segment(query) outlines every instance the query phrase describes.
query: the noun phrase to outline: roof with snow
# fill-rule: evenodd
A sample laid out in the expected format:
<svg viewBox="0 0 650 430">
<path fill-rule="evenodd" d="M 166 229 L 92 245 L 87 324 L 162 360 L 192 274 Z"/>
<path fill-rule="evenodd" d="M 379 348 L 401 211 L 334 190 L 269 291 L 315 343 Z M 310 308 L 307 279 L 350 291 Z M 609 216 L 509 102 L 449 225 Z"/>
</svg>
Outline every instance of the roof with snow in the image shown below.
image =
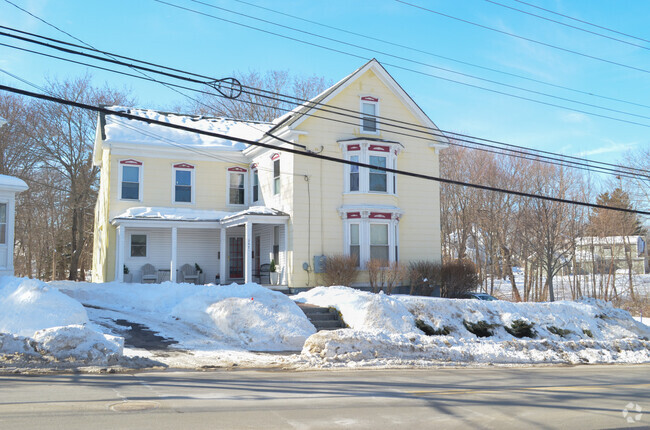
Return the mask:
<svg viewBox="0 0 650 430">
<path fill-rule="evenodd" d="M 0 190 L 7 190 L 11 191 L 18 192 L 24 191 L 28 189 L 28 185 L 21 179 L 16 177 L 5 175 L 0 175 Z"/>
<path fill-rule="evenodd" d="M 230 219 L 240 216 L 255 215 L 278 216 L 288 216 L 284 212 L 271 208 L 263 206 L 254 206 L 237 212 L 206 210 L 200 210 L 184 208 L 162 207 L 133 207 L 114 217 L 113 220 L 154 220 L 177 221 L 201 221 L 212 222 Z"/>
<path fill-rule="evenodd" d="M 133 143 L 143 145 L 196 147 L 204 149 L 214 149 L 228 151 L 243 151 L 248 145 L 242 142 L 195 133 L 108 114 L 100 114 L 101 131 L 103 140 L 109 143 Z M 109 106 L 108 109 L 166 123 L 189 127 L 200 130 L 253 141 L 259 140 L 273 125 L 269 123 L 236 120 L 223 118 L 187 115 L 118 106 Z"/>
</svg>

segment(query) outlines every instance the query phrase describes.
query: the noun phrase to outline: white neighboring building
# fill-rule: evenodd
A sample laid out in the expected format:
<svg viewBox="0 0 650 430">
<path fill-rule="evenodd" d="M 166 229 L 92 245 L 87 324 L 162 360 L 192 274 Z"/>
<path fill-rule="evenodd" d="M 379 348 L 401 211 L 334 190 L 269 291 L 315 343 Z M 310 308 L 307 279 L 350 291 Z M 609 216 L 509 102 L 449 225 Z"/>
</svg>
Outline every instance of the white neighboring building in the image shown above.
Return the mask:
<svg viewBox="0 0 650 430">
<path fill-rule="evenodd" d="M 14 275 L 13 259 L 14 253 L 14 231 L 15 209 L 15 194 L 27 190 L 29 186 L 22 180 L 15 177 L 4 175 L 0 175 L 0 275 Z"/>
<path fill-rule="evenodd" d="M 608 237 L 579 237 L 576 241 L 576 263 L 577 269 L 584 273 L 593 273 L 596 265 L 596 272 L 600 271 L 606 273 L 610 270 L 627 270 L 631 266 L 633 273 L 642 274 L 650 272 L 650 264 L 649 255 L 644 236 L 610 236 Z"/>
</svg>

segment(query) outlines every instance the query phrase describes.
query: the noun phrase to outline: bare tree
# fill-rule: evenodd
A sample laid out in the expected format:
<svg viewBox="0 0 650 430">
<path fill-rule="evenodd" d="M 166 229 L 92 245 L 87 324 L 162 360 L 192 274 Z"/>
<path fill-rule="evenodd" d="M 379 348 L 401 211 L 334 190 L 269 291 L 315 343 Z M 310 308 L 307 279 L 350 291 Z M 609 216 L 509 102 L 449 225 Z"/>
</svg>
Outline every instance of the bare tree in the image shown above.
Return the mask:
<svg viewBox="0 0 650 430">
<path fill-rule="evenodd" d="M 291 76 L 288 71 L 273 70 L 263 73 L 251 70 L 246 73 L 236 71 L 234 75 L 244 86 L 242 94 L 237 99 L 229 99 L 222 96 L 210 86 L 206 87 L 207 94 L 202 94 L 189 107 L 190 111 L 202 115 L 224 117 L 246 120 L 269 122 L 281 116 L 303 103 L 300 99 L 308 100 L 325 90 L 331 84 L 322 77 L 315 76 L 305 77 Z M 287 94 L 298 99 L 282 96 L 278 94 Z"/>
</svg>

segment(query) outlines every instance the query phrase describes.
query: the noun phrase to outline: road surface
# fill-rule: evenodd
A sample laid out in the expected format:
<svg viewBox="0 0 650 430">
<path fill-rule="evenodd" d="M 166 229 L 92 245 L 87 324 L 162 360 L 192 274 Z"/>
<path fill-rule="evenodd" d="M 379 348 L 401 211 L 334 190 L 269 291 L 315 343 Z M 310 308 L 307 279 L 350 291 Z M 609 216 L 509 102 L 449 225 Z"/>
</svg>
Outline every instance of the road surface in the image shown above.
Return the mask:
<svg viewBox="0 0 650 430">
<path fill-rule="evenodd" d="M 35 376 L 15 375 L 0 376 L 0 429 L 102 429 L 335 429 L 339 428 L 412 429 L 445 428 L 624 428 L 650 425 L 650 365 L 598 366 L 518 368 L 453 368 L 418 370 L 288 371 L 223 370 L 206 372 L 169 371 L 128 374 L 87 374 Z"/>
</svg>

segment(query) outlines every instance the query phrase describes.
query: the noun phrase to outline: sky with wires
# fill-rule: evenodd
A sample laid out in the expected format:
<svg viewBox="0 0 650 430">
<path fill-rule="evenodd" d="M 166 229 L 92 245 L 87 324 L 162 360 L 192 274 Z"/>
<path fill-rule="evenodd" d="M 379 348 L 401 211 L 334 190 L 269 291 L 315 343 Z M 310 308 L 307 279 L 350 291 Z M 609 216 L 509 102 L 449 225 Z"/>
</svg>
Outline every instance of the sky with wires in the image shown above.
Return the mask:
<svg viewBox="0 0 650 430">
<path fill-rule="evenodd" d="M 407 0 L 315 1 L 209 0 L 86 0 L 82 2 L 59 0 L 10 0 L 25 11 L 4 0 L 0 0 L 0 25 L 79 44 L 80 40 L 98 49 L 217 78 L 230 77 L 234 71 L 261 70 L 287 70 L 296 75 L 319 75 L 336 82 L 373 57 L 377 58 L 441 129 L 600 161 L 623 162 L 628 152 L 649 147 L 650 131 L 650 36 L 647 25 L 650 3 L 641 1 L 529 0 Z M 48 77 L 61 79 L 86 73 L 86 67 L 0 45 L 1 84 L 33 90 L 26 82 L 42 86 Z M 96 83 L 131 89 L 141 107 L 164 109 L 189 102 L 182 95 L 159 84 L 104 71 L 91 70 Z M 0 43 L 88 61 L 2 36 Z M 126 67 L 100 65 L 135 74 Z"/>
</svg>

